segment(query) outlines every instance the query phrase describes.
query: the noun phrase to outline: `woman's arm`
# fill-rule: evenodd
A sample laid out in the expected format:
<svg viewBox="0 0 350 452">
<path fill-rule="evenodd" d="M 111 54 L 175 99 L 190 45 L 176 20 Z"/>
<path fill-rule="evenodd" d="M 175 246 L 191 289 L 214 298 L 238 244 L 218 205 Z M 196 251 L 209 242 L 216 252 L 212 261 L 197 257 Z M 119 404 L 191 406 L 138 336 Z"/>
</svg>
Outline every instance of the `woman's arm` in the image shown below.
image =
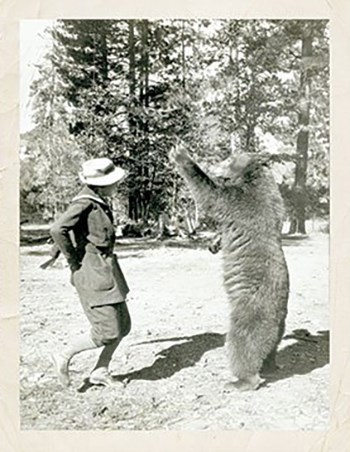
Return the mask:
<svg viewBox="0 0 350 452">
<path fill-rule="evenodd" d="M 71 239 L 69 233 L 79 221 L 82 215 L 86 214 L 91 207 L 91 201 L 84 199 L 85 200 L 80 200 L 71 204 L 66 211 L 52 226 L 50 230 L 51 235 L 55 243 L 63 254 L 64 254 L 72 271 L 76 270 L 80 267 L 80 263 L 76 253 L 76 251 Z"/>
</svg>

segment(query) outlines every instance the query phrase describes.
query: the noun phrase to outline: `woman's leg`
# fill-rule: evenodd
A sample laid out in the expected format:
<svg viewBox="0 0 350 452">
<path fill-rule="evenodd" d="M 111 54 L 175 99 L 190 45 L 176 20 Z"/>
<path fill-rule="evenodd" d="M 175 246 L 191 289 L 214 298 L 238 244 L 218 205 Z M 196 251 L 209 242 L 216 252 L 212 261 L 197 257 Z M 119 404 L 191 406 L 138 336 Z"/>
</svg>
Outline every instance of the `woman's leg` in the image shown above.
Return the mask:
<svg viewBox="0 0 350 452">
<path fill-rule="evenodd" d="M 112 383 L 112 379 L 109 375 L 108 368 L 115 351 L 122 339 L 129 333 L 131 326 L 131 321 L 127 306 L 125 302 L 111 305 L 102 306 L 91 308 L 88 318 L 92 325 L 91 332 L 82 335 L 76 339 L 60 353 L 51 355 L 55 366 L 58 379 L 62 385 L 67 387 L 70 383 L 69 374 L 69 363 L 73 356 L 84 351 L 98 348 L 103 346 L 102 351 L 94 368 L 90 378 L 94 384 L 101 384 L 108 385 Z"/>
<path fill-rule="evenodd" d="M 69 375 L 69 363 L 73 356 L 81 352 L 99 347 L 93 339 L 91 333 L 87 333 L 78 337 L 61 352 L 57 354 L 53 354 L 52 357 L 56 370 L 57 376 L 60 382 L 64 386 L 69 386 L 70 382 Z"/>
<path fill-rule="evenodd" d="M 112 305 L 101 307 L 99 314 L 101 320 L 100 326 L 103 331 L 102 335 L 105 336 L 101 339 L 105 344 L 94 368 L 90 376 L 90 382 L 96 384 L 110 385 L 114 382 L 108 371 L 109 365 L 116 349 L 121 341 L 129 332 L 131 328 L 131 321 L 127 306 L 125 302 Z"/>
</svg>

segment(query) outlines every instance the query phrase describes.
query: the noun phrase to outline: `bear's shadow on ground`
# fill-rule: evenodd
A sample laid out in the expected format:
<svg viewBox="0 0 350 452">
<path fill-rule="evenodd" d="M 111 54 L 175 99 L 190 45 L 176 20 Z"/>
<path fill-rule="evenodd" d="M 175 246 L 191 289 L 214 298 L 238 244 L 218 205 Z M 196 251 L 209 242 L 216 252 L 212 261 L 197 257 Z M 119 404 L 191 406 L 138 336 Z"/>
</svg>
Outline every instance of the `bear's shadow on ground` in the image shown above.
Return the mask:
<svg viewBox="0 0 350 452">
<path fill-rule="evenodd" d="M 268 384 L 297 375 L 305 375 L 316 369 L 321 368 L 329 363 L 329 331 L 319 331 L 314 336 L 307 329 L 296 329 L 290 334 L 284 336 L 281 343 L 281 347 L 277 355 L 277 364 L 279 368 L 271 375 L 266 378 L 266 383 Z M 295 341 L 284 347 L 283 342 L 289 339 Z"/>
<path fill-rule="evenodd" d="M 170 338 L 165 341 L 187 340 L 185 342 L 171 346 L 158 353 L 158 357 L 152 365 L 123 375 L 115 376 L 119 378 L 130 380 L 142 379 L 143 380 L 156 380 L 170 377 L 182 369 L 194 366 L 201 358 L 205 352 L 224 346 L 225 339 L 225 335 L 216 333 L 204 333 L 188 337 Z M 298 329 L 287 335 L 282 340 L 292 339 L 296 342 L 281 349 L 277 355 L 277 362 L 280 368 L 272 375 L 267 378 L 268 382 L 273 382 L 296 375 L 303 375 L 307 374 L 313 370 L 325 366 L 329 361 L 329 331 L 322 331 L 315 335 L 311 335 L 307 330 L 302 329 Z M 162 342 L 163 340 L 148 341 L 148 343 Z M 283 340 L 281 346 L 283 347 Z"/>
<path fill-rule="evenodd" d="M 121 381 L 126 384 L 133 380 L 144 380 L 153 381 L 171 377 L 182 369 L 194 366 L 206 352 L 224 346 L 225 339 L 225 335 L 217 333 L 209 333 L 209 332 L 191 336 L 175 337 L 156 340 L 141 343 L 136 345 L 142 345 L 162 342 L 175 341 L 181 341 L 181 344 L 176 344 L 164 349 L 157 353 L 157 358 L 152 365 L 124 374 L 114 375 L 115 382 Z M 277 362 L 279 369 L 266 378 L 266 384 L 270 384 L 296 375 L 305 375 L 316 369 L 324 366 L 329 363 L 329 331 L 321 331 L 314 335 L 303 329 L 299 329 L 284 337 L 281 344 L 281 349 L 277 355 Z M 87 380 L 80 389 L 80 392 L 84 392 L 92 386 Z M 295 341 L 291 344 L 283 347 L 283 341 L 288 339 Z"/>
</svg>

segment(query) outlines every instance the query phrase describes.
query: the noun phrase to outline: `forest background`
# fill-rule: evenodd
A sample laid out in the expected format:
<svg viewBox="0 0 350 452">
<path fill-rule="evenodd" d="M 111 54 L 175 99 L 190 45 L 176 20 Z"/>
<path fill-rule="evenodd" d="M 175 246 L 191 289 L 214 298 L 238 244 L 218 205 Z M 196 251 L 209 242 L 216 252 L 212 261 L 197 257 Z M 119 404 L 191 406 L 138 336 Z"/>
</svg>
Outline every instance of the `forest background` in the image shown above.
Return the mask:
<svg viewBox="0 0 350 452">
<path fill-rule="evenodd" d="M 77 177 L 82 162 L 88 158 L 107 156 L 128 170 L 128 177 L 114 204 L 117 220 L 124 229 L 141 235 L 185 232 L 190 235 L 200 228 L 211 227 L 210 219 L 201 217 L 187 189 L 169 161 L 168 153 L 177 140 L 184 142 L 190 153 L 207 168 L 240 150 L 269 156 L 286 206 L 289 233 L 305 233 L 307 219 L 329 219 L 329 38 L 328 21 L 322 20 L 131 20 L 58 20 L 46 30 L 48 49 L 38 66 L 38 75 L 31 85 L 30 97 L 33 127 L 21 135 L 21 168 L 20 191 L 21 223 L 48 223 L 64 210 L 81 186 Z"/>
</svg>

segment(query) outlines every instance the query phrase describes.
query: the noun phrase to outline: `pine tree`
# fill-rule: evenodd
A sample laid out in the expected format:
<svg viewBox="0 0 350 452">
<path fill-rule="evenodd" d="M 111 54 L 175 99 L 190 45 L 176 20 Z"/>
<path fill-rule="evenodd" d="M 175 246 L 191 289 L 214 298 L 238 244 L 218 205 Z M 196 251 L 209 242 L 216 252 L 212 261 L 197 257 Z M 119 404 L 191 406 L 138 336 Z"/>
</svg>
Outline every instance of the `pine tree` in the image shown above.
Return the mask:
<svg viewBox="0 0 350 452">
<path fill-rule="evenodd" d="M 282 189 L 292 220 L 292 229 L 302 232 L 305 219 L 315 212 L 326 212 L 328 199 L 328 175 L 327 171 L 329 122 L 328 107 L 328 41 L 326 21 L 240 20 L 136 20 L 60 20 L 52 31 L 53 47 L 42 64 L 39 79 L 34 83 L 32 92 L 35 105 L 35 129 L 28 139 L 31 153 L 46 166 L 45 159 L 53 161 L 52 179 L 43 181 L 58 188 L 57 205 L 48 207 L 57 212 L 68 200 L 68 190 L 61 187 L 60 177 L 65 174 L 64 162 L 70 162 L 68 172 L 83 159 L 105 155 L 128 170 L 129 176 L 124 190 L 129 218 L 135 222 L 155 221 L 163 213 L 196 219 L 196 208 L 190 195 L 168 161 L 169 150 L 179 138 L 183 140 L 194 155 L 213 163 L 228 156 L 232 147 L 255 153 L 270 153 L 277 162 L 295 161 L 295 175 L 284 171 Z"/>
</svg>

